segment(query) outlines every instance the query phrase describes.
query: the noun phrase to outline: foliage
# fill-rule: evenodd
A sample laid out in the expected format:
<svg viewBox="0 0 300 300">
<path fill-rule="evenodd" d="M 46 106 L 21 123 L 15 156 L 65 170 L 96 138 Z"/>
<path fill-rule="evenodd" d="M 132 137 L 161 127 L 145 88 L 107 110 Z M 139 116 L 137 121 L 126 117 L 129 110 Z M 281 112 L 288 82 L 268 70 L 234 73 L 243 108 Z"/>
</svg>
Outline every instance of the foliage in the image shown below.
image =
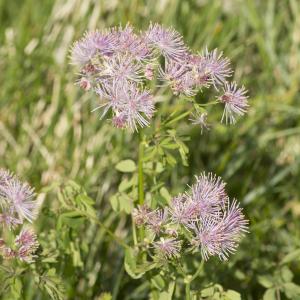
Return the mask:
<svg viewBox="0 0 300 300">
<path fill-rule="evenodd" d="M 37 2 L 32 0 L 16 1 L 1 0 L 0 5 L 0 83 L 0 147 L 1 167 L 9 168 L 35 186 L 44 203 L 35 227 L 40 241 L 39 258 L 33 266 L 21 265 L 14 269 L 5 266 L 1 267 L 1 291 L 3 299 L 50 299 L 166 299 L 182 299 L 183 277 L 178 279 L 179 285 L 168 284 L 164 273 L 151 275 L 157 271 L 132 260 L 132 248 L 126 251 L 114 240 L 113 235 L 130 245 L 131 221 L 127 214 L 132 210 L 132 201 L 137 199 L 137 165 L 138 136 L 114 129 L 105 121 L 99 121 L 97 114 L 91 113 L 90 98 L 73 85 L 72 71 L 68 64 L 68 50 L 73 41 L 81 35 L 85 29 L 102 28 L 128 22 L 145 29 L 150 20 L 174 26 L 184 35 L 189 45 L 196 49 L 217 47 L 233 60 L 236 70 L 235 79 L 244 83 L 251 92 L 249 114 L 233 128 L 218 124 L 222 111 L 211 112 L 211 130 L 202 134 L 199 128 L 186 125 L 187 117 L 179 118 L 184 110 L 182 102 L 173 102 L 170 96 L 160 96 L 159 112 L 152 127 L 166 126 L 166 136 L 157 136 L 154 129 L 145 132 L 145 177 L 146 195 L 151 192 L 158 203 L 168 203 L 170 197 L 184 191 L 186 184 L 193 184 L 193 175 L 205 170 L 215 172 L 229 182 L 229 193 L 240 200 L 250 221 L 250 234 L 243 241 L 237 254 L 227 263 L 210 260 L 190 287 L 193 299 L 299 299 L 300 272 L 299 189 L 299 85 L 300 81 L 299 30 L 300 6 L 296 0 L 282 1 L 229 0 L 225 1 L 156 1 L 150 4 L 145 1 L 122 1 L 62 0 Z M 127 273 L 139 278 L 141 270 L 150 274 L 153 280 L 132 279 Z M 197 271 L 198 261 L 191 261 L 188 269 Z M 197 100 L 206 101 L 211 95 L 207 93 Z M 177 117 L 175 133 L 170 124 Z M 155 136 L 155 143 L 149 141 L 151 136 Z"/>
</svg>

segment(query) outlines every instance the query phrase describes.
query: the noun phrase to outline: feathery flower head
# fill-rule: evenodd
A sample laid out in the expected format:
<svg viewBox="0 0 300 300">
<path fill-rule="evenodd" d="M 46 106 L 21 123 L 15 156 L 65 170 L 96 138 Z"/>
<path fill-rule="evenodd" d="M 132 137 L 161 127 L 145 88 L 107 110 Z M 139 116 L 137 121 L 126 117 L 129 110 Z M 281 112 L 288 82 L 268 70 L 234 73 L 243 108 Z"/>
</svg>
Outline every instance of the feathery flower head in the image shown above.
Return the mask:
<svg viewBox="0 0 300 300">
<path fill-rule="evenodd" d="M 197 113 L 192 114 L 192 118 L 188 119 L 192 122 L 193 125 L 200 125 L 201 129 L 201 134 L 203 133 L 203 129 L 209 130 L 210 129 L 208 124 L 207 123 L 207 113 L 205 112 L 201 113 L 197 112 Z"/>
<path fill-rule="evenodd" d="M 230 205 L 228 202 L 227 206 L 223 212 L 222 218 L 218 220 L 212 217 L 207 217 L 202 219 L 201 222 L 195 223 L 190 226 L 194 232 L 195 236 L 193 244 L 200 246 L 202 256 L 204 260 L 208 260 L 209 257 L 217 255 L 222 260 L 227 260 L 230 254 L 233 254 L 236 250 L 240 240 L 244 233 L 247 232 L 248 225 L 248 221 L 246 220 L 238 203 L 234 200 Z"/>
<path fill-rule="evenodd" d="M 3 257 L 6 259 L 12 259 L 17 257 L 17 252 L 11 248 L 6 246 L 7 247 L 5 247 L 1 249 Z"/>
<path fill-rule="evenodd" d="M 112 118 L 112 123 L 114 127 L 124 129 L 122 128 L 126 128 L 127 122 L 127 118 L 126 113 L 122 112 L 120 113 L 116 112 L 118 113 Z"/>
<path fill-rule="evenodd" d="M 90 62 L 90 61 L 96 53 L 97 49 L 96 48 L 92 37 L 92 33 L 86 33 L 82 39 L 74 43 L 71 49 L 71 59 L 72 63 L 76 65 L 83 66 L 88 63 Z"/>
<path fill-rule="evenodd" d="M 21 221 L 8 213 L 4 213 L 0 214 L 0 223 L 3 223 L 1 224 L 9 229 L 15 229 L 18 225 L 22 224 L 22 221 Z"/>
<path fill-rule="evenodd" d="M 151 119 L 154 113 L 154 108 L 153 97 L 148 90 L 140 90 L 136 85 L 132 83 L 124 82 L 124 84 L 117 83 L 115 80 L 112 84 L 107 84 L 101 88 L 97 90 L 98 93 L 104 102 L 104 103 L 97 107 L 96 109 L 103 107 L 105 107 L 102 117 L 103 117 L 111 107 L 115 116 L 122 116 L 118 119 L 114 119 L 114 122 L 123 127 L 121 128 L 127 127 L 133 130 L 137 130 L 137 123 L 140 127 L 144 127 L 149 125 L 149 119 Z"/>
<path fill-rule="evenodd" d="M 36 202 L 33 200 L 35 195 L 34 190 L 26 183 L 21 182 L 16 176 L 14 176 L 7 180 L 5 184 L 0 185 L 0 195 L 2 207 L 5 212 L 9 212 L 11 217 L 16 213 L 19 220 L 22 224 L 24 219 L 26 219 L 31 223 L 36 217 Z"/>
<path fill-rule="evenodd" d="M 196 205 L 195 204 L 187 194 L 182 194 L 175 197 L 173 198 L 170 205 L 169 209 L 171 221 L 176 224 L 187 224 L 197 217 L 197 214 L 198 210 Z"/>
<path fill-rule="evenodd" d="M 140 226 L 147 223 L 148 217 L 151 212 L 150 208 L 146 205 L 140 205 L 136 208 L 134 208 L 132 214 L 134 222 L 137 226 Z"/>
<path fill-rule="evenodd" d="M 142 35 L 138 35 L 134 32 L 134 28 L 128 24 L 123 29 L 121 26 L 116 30 L 115 31 L 116 40 L 117 40 L 116 52 L 122 53 L 129 54 L 135 59 L 138 61 L 146 61 L 152 58 L 153 51 L 152 50 L 148 45 L 146 42 L 145 38 L 142 37 Z"/>
<path fill-rule="evenodd" d="M 92 32 L 86 32 L 83 37 L 83 38 L 78 41 L 76 41 L 71 49 L 71 59 L 72 63 L 77 65 L 82 66 L 89 63 L 98 51 L 101 56 L 110 56 L 112 55 L 117 44 L 117 42 L 114 36 L 110 31 L 105 32 L 95 31 Z"/>
<path fill-rule="evenodd" d="M 155 79 L 154 78 L 154 68 L 153 64 L 147 64 L 145 67 L 144 75 L 146 79 L 151 80 Z"/>
<path fill-rule="evenodd" d="M 247 99 L 248 97 L 246 95 L 247 91 L 244 87 L 240 88 L 238 88 L 236 82 L 231 82 L 233 83 L 225 83 L 225 85 L 223 89 L 224 93 L 223 95 L 218 97 L 219 101 L 225 104 L 225 106 L 221 122 L 225 119 L 225 122 L 228 123 L 232 124 L 236 123 L 236 119 L 235 117 L 236 115 L 241 116 L 245 114 L 248 109 L 248 103 Z"/>
<path fill-rule="evenodd" d="M 24 261 L 29 263 L 33 261 L 36 256 L 34 254 L 39 246 L 39 244 L 37 240 L 37 237 L 33 230 L 28 228 L 23 228 L 19 235 L 15 238 L 15 243 L 19 248 L 17 252 L 17 255 L 20 260 Z"/>
<path fill-rule="evenodd" d="M 159 76 L 161 80 L 166 82 L 171 88 L 175 96 L 176 95 L 183 94 L 187 96 L 192 96 L 196 94 L 195 85 L 193 74 L 188 66 L 184 62 L 180 63 L 172 60 L 167 60 L 165 64 L 165 69 L 159 68 Z"/>
<path fill-rule="evenodd" d="M 106 79 L 115 80 L 121 83 L 122 82 L 129 81 L 138 82 L 142 81 L 142 66 L 139 62 L 135 61 L 131 57 L 127 55 L 118 54 L 108 59 L 103 61 L 102 72 L 98 75 Z"/>
<path fill-rule="evenodd" d="M 187 66 L 188 65 L 191 70 L 191 77 L 193 78 L 193 82 L 195 86 L 195 88 L 197 88 L 201 90 L 203 88 L 209 88 L 210 86 L 213 82 L 212 77 L 208 68 L 206 68 L 207 63 L 206 59 L 203 55 L 195 54 L 191 54 L 187 57 L 186 62 Z"/>
<path fill-rule="evenodd" d="M 19 246 L 29 247 L 38 246 L 37 237 L 33 230 L 25 227 L 26 228 L 23 228 L 15 240 L 15 244 Z"/>
<path fill-rule="evenodd" d="M 178 256 L 180 251 L 181 245 L 180 241 L 179 241 L 174 238 L 160 238 L 160 240 L 155 242 L 154 243 L 155 252 L 158 256 L 163 258 L 170 259 L 174 258 Z"/>
<path fill-rule="evenodd" d="M 185 44 L 181 35 L 174 29 L 151 23 L 145 32 L 137 31 L 130 25 L 114 27 L 107 30 L 88 32 L 79 40 L 75 42 L 71 50 L 71 59 L 74 64 L 79 65 L 80 69 L 78 84 L 85 91 L 91 90 L 100 96 L 104 102 L 98 108 L 104 107 L 102 118 L 112 108 L 112 124 L 118 128 L 129 128 L 136 131 L 138 127 L 150 126 L 149 120 L 154 112 L 154 107 L 150 91 L 145 89 L 149 80 L 154 82 L 161 81 L 170 87 L 175 96 L 181 95 L 189 97 L 194 96 L 204 88 L 214 87 L 218 91 L 219 85 L 224 85 L 224 95 L 218 97 L 219 102 L 225 103 L 225 107 L 222 119 L 234 124 L 236 115 L 243 115 L 246 111 L 248 106 L 245 88 L 237 89 L 235 82 L 229 85 L 226 81 L 232 72 L 229 61 L 223 54 L 216 49 L 198 54 L 191 52 Z M 201 125 L 201 130 L 208 127 L 205 122 L 206 115 L 202 114 L 194 118 L 193 123 Z M 165 58 L 161 62 L 159 53 Z"/>
<path fill-rule="evenodd" d="M 186 57 L 188 50 L 184 43 L 183 38 L 177 31 L 172 28 L 165 28 L 157 23 L 155 24 L 150 24 L 150 25 L 146 33 L 146 38 L 149 44 L 157 48 L 161 53 L 164 57 L 171 60 L 180 61 Z"/>
<path fill-rule="evenodd" d="M 215 87 L 218 85 L 222 85 L 226 82 L 226 78 L 230 76 L 232 72 L 230 68 L 230 62 L 228 58 L 224 58 L 222 52 L 218 52 L 217 48 L 210 52 L 209 52 L 207 48 L 205 51 L 204 58 L 202 61 L 202 66 L 207 74 L 209 75 Z"/>
<path fill-rule="evenodd" d="M 82 77 L 79 82 L 79 86 L 84 90 L 86 91 L 90 90 L 92 86 L 90 82 L 87 78 L 83 77 Z"/>
<path fill-rule="evenodd" d="M 188 193 L 192 200 L 197 206 L 199 216 L 204 217 L 208 215 L 213 215 L 218 214 L 219 210 L 226 202 L 228 197 L 225 190 L 225 184 L 221 178 L 216 176 L 211 173 L 207 174 L 203 173 L 199 175 L 201 176 L 196 177 L 196 182 L 191 188 L 190 193 Z"/>
<path fill-rule="evenodd" d="M 13 176 L 13 175 L 10 171 L 0 168 L 0 185 L 2 186 L 6 184 Z"/>
<path fill-rule="evenodd" d="M 166 209 L 157 209 L 148 214 L 148 216 L 146 224 L 148 228 L 156 234 L 158 234 L 163 231 L 163 226 L 167 223 L 168 219 L 168 210 Z"/>
</svg>

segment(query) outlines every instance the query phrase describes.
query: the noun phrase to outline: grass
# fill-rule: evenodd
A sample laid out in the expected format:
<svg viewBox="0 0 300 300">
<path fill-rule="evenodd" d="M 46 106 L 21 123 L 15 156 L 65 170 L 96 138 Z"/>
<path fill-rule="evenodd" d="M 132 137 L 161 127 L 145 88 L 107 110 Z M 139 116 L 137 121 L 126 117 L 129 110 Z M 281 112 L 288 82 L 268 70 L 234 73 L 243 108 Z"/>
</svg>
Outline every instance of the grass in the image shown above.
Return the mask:
<svg viewBox="0 0 300 300">
<path fill-rule="evenodd" d="M 242 293 L 244 299 L 260 299 L 265 290 L 259 279 L 261 275 L 272 275 L 280 269 L 280 262 L 285 255 L 300 247 L 299 197 L 300 161 L 300 98 L 299 94 L 300 78 L 300 3 L 295 0 L 278 1 L 274 0 L 259 1 L 249 0 L 206 1 L 178 0 L 146 1 L 139 0 L 109 1 L 76 0 L 16 1 L 0 0 L 0 152 L 1 166 L 11 169 L 30 182 L 39 190 L 50 185 L 55 181 L 77 180 L 95 200 L 102 223 L 125 238 L 129 229 L 125 216 L 113 214 L 108 200 L 117 188 L 120 178 L 114 167 L 119 160 L 127 158 L 137 159 L 138 136 L 115 130 L 105 121 L 100 121 L 96 113 L 91 113 L 93 100 L 89 95 L 81 93 L 73 83 L 75 79 L 72 68 L 68 63 L 68 50 L 73 41 L 87 29 L 100 28 L 129 22 L 144 29 L 151 20 L 173 26 L 183 34 L 188 44 L 197 49 L 218 47 L 231 59 L 236 70 L 234 78 L 249 88 L 251 108 L 249 114 L 233 127 L 226 127 L 217 123 L 209 133 L 201 135 L 197 129 L 181 124 L 182 132 L 190 135 L 189 148 L 189 167 L 183 167 L 179 164 L 167 180 L 170 192 L 173 196 L 203 170 L 212 171 L 223 176 L 228 183 L 229 192 L 240 200 L 251 222 L 250 233 L 244 240 L 236 256 L 227 264 L 221 265 L 213 260 L 206 268 L 209 279 Z M 82 255 L 83 265 L 79 261 L 75 274 L 60 267 L 66 279 L 68 299 L 94 299 L 105 291 L 112 293 L 114 299 L 146 299 L 148 289 L 147 282 L 132 279 L 124 272 L 122 251 L 95 224 L 85 226 L 85 249 Z M 299 262 L 290 266 L 296 283 L 300 284 Z M 46 214 L 51 207 L 57 207 L 57 200 L 47 197 L 43 210 Z M 24 293 L 26 299 L 41 299 L 39 294 L 29 290 L 29 282 Z M 41 232 L 48 227 L 49 218 L 40 216 L 38 226 Z M 167 114 L 171 112 L 168 103 L 161 108 Z M 215 114 L 216 119 L 220 117 L 220 111 Z"/>
</svg>

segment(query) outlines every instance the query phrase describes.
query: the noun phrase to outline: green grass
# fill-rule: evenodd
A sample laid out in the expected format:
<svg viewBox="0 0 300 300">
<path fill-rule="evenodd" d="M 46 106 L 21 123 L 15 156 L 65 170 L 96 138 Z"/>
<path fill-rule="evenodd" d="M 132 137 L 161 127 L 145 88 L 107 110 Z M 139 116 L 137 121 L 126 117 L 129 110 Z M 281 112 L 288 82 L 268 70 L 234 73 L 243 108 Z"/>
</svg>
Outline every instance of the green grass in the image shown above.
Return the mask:
<svg viewBox="0 0 300 300">
<path fill-rule="evenodd" d="M 0 166 L 9 168 L 31 183 L 38 191 L 58 180 L 63 182 L 72 179 L 82 185 L 95 200 L 100 220 L 125 239 L 129 228 L 125 216 L 112 213 L 109 197 L 114 193 L 120 180 L 120 175 L 114 167 L 118 161 L 127 158 L 137 159 L 138 136 L 112 128 L 108 122 L 99 120 L 97 113 L 91 113 L 93 101 L 89 95 L 81 93 L 74 83 L 75 77 L 73 68 L 68 64 L 68 48 L 87 29 L 100 28 L 129 22 L 140 28 L 146 28 L 150 20 L 173 26 L 183 34 L 188 44 L 195 49 L 218 47 L 231 59 L 236 70 L 234 78 L 249 89 L 251 108 L 249 114 L 232 128 L 216 124 L 208 133 L 201 135 L 198 129 L 181 124 L 182 132 L 191 136 L 189 147 L 189 167 L 177 166 L 166 180 L 170 192 L 173 196 L 193 181 L 193 175 L 205 170 L 216 172 L 228 182 L 229 193 L 240 200 L 251 223 L 250 233 L 243 241 L 237 253 L 228 264 L 221 264 L 213 260 L 206 266 L 208 279 L 221 284 L 227 289 L 233 289 L 243 293 L 243 299 L 260 299 L 266 289 L 259 283 L 259 275 L 271 275 L 280 269 L 280 262 L 285 255 L 300 247 L 300 188 L 300 93 L 300 3 L 296 0 L 277 1 L 273 0 L 260 1 L 248 0 L 207 1 L 177 0 L 147 1 L 136 0 L 110 1 L 75 0 L 37 1 L 32 0 L 14 1 L 0 0 Z M 94 299 L 104 292 L 112 292 L 114 299 L 147 299 L 148 287 L 144 280 L 132 280 L 123 269 L 123 253 L 97 226 L 86 224 L 84 235 L 85 241 L 81 256 L 83 263 L 70 270 L 60 266 L 69 299 Z M 51 223 L 50 210 L 56 211 L 58 203 L 55 198 L 47 196 L 45 204 L 37 223 L 40 232 L 46 232 Z M 42 299 L 40 293 L 29 288 L 33 283 L 27 282 L 24 288 L 24 299 Z M 300 284 L 300 263 L 293 262 L 290 267 L 294 275 L 294 282 Z M 160 108 L 167 114 L 173 109 L 168 103 Z M 212 114 L 216 119 L 220 117 L 221 111 Z"/>
</svg>

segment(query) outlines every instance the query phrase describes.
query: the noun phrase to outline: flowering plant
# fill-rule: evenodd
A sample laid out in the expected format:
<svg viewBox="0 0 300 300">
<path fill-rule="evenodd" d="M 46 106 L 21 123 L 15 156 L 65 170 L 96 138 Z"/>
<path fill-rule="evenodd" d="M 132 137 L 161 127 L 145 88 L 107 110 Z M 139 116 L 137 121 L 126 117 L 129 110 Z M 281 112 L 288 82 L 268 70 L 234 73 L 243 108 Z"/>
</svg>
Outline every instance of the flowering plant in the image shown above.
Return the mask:
<svg viewBox="0 0 300 300">
<path fill-rule="evenodd" d="M 216 50 L 194 53 L 186 46 L 181 35 L 172 28 L 166 28 L 158 24 L 151 24 L 145 32 L 136 32 L 132 26 L 112 28 L 102 31 L 87 32 L 82 39 L 75 42 L 71 50 L 71 60 L 79 69 L 78 85 L 85 91 L 91 91 L 97 95 L 97 104 L 94 111 L 102 110 L 101 117 L 108 116 L 114 126 L 118 128 L 128 128 L 132 131 L 139 131 L 139 145 L 138 166 L 130 159 L 119 162 L 116 167 L 120 172 L 132 174 L 131 178 L 126 177 L 120 184 L 118 192 L 111 199 L 112 208 L 117 212 L 124 212 L 132 215 L 132 245 L 124 244 L 119 237 L 113 236 L 125 249 L 125 268 L 128 274 L 134 278 L 139 278 L 147 272 L 152 285 L 155 289 L 172 297 L 177 278 L 181 276 L 184 280 L 186 300 L 196 295 L 198 291 L 191 291 L 191 283 L 202 273 L 204 262 L 212 256 L 217 256 L 222 260 L 227 260 L 237 249 L 240 239 L 247 230 L 248 224 L 237 201 L 230 201 L 225 189 L 225 184 L 221 178 L 211 173 L 201 173 L 189 190 L 172 198 L 161 179 L 163 171 L 169 166 L 174 167 L 177 163 L 170 151 L 178 150 L 182 158 L 183 164 L 187 164 L 188 149 L 184 142 L 185 138 L 179 135 L 175 126 L 179 120 L 189 115 L 192 124 L 201 126 L 201 132 L 210 127 L 207 123 L 208 111 L 204 108 L 220 103 L 225 106 L 220 122 L 235 124 L 237 116 L 242 116 L 248 109 L 246 91 L 244 87 L 239 88 L 235 82 L 227 82 L 232 73 L 229 60 Z M 160 102 L 157 96 L 161 91 L 167 93 L 168 86 L 174 96 L 185 100 L 189 108 L 179 114 L 175 111 L 168 118 L 153 122 L 156 103 Z M 218 93 L 215 101 L 201 104 L 195 101 L 199 92 L 211 87 Z M 203 260 L 197 263 L 196 271 L 191 276 L 186 259 L 192 255 L 199 260 L 198 252 Z M 144 188 L 147 181 L 152 188 Z"/>
<path fill-rule="evenodd" d="M 188 116 L 193 125 L 199 125 L 201 132 L 211 127 L 207 122 L 208 108 L 221 103 L 224 107 L 221 122 L 235 124 L 237 116 L 245 115 L 248 107 L 245 87 L 238 88 L 236 82 L 227 82 L 232 73 L 228 59 L 216 50 L 194 53 L 185 44 L 181 35 L 172 28 L 166 28 L 158 24 L 151 24 L 145 32 L 136 32 L 132 26 L 120 27 L 86 33 L 83 38 L 75 42 L 71 50 L 71 61 L 80 68 L 77 83 L 84 91 L 91 91 L 98 96 L 95 111 L 102 110 L 100 118 L 108 117 L 116 128 L 138 132 L 139 139 L 137 164 L 131 158 L 117 162 L 116 169 L 124 175 L 116 193 L 110 199 L 111 207 L 116 213 L 130 215 L 131 225 L 131 235 L 126 238 L 115 233 L 98 218 L 92 199 L 88 197 L 84 189 L 72 181 L 62 184 L 56 184 L 41 191 L 44 195 L 51 191 L 56 191 L 59 207 L 50 207 L 54 212 L 42 211 L 51 218 L 57 213 L 56 230 L 52 229 L 46 234 L 41 232 L 38 238 L 33 229 L 24 222 L 32 223 L 37 217 L 40 205 L 32 188 L 9 171 L 0 169 L 0 198 L 2 233 L 0 240 L 0 252 L 3 263 L 1 270 L 6 273 L 5 290 L 10 290 L 10 299 L 18 298 L 22 292 L 19 276 L 31 274 L 39 286 L 53 299 L 64 299 L 64 288 L 55 266 L 57 260 L 72 257 L 74 267 L 80 267 L 84 264 L 80 257 L 79 229 L 86 220 L 98 224 L 124 251 L 124 269 L 133 279 L 146 278 L 150 287 L 152 299 L 171 299 L 174 295 L 182 299 L 184 285 L 186 299 L 205 298 L 210 288 L 216 289 L 219 299 L 231 299 L 232 291 L 224 291 L 219 285 L 195 287 L 197 277 L 204 275 L 205 262 L 214 256 L 225 262 L 236 251 L 242 237 L 248 230 L 248 223 L 237 200 L 230 200 L 225 188 L 225 181 L 212 173 L 202 172 L 188 189 L 172 197 L 169 192 L 167 182 L 177 163 L 173 152 L 179 152 L 183 165 L 188 165 L 188 148 L 186 144 L 188 137 L 180 133 L 177 127 L 178 121 Z M 172 100 L 184 103 L 165 118 L 161 112 L 162 101 L 159 95 L 172 92 Z M 201 91 L 211 87 L 218 93 L 215 101 L 200 104 L 197 97 Z"/>
</svg>

